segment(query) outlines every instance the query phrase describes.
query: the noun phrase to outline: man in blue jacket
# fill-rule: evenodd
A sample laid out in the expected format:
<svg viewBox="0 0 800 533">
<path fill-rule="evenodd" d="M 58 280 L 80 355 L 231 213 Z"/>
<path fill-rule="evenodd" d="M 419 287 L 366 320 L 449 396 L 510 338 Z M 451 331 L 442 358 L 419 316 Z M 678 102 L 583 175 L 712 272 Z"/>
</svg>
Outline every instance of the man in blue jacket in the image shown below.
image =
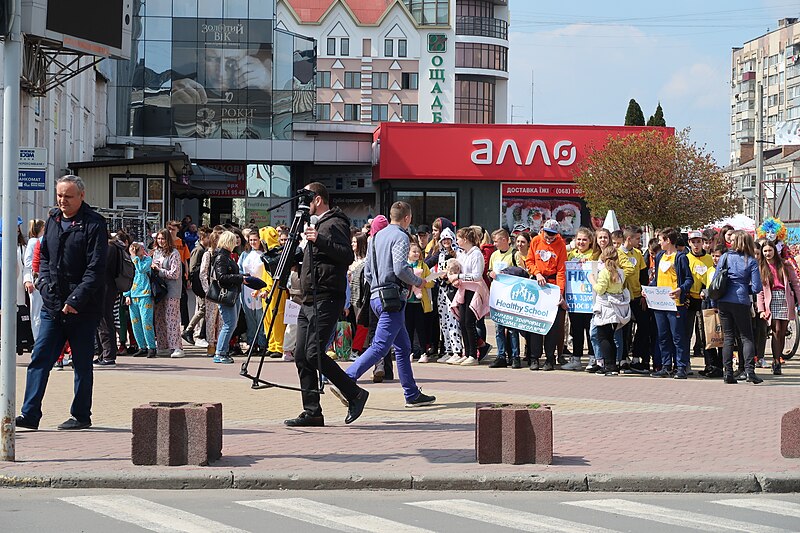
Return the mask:
<svg viewBox="0 0 800 533">
<path fill-rule="evenodd" d="M 650 375 L 654 377 L 669 377 L 672 372 L 674 358 L 676 370 L 674 379 L 686 379 L 689 362 L 689 340 L 685 335 L 688 310 L 688 300 L 693 281 L 686 252 L 678 252 L 676 245 L 679 235 L 675 228 L 665 228 L 658 235 L 662 251 L 655 257 L 655 276 L 649 285 L 671 288 L 670 295 L 676 303 L 677 311 L 654 310 L 658 333 L 658 339 L 662 356 L 662 368 Z"/>
<path fill-rule="evenodd" d="M 43 300 L 40 331 L 33 350 L 28 370 L 22 415 L 16 418 L 16 427 L 37 430 L 42 416 L 41 405 L 50 372 L 65 343 L 69 341 L 73 356 L 75 392 L 71 410 L 71 418 L 58 426 L 58 430 L 77 430 L 91 427 L 94 340 L 102 307 L 108 239 L 106 220 L 84 203 L 85 187 L 80 177 L 67 174 L 56 181 L 57 208 L 52 210 L 46 223 L 41 248 L 40 274 L 36 284 Z"/>
</svg>

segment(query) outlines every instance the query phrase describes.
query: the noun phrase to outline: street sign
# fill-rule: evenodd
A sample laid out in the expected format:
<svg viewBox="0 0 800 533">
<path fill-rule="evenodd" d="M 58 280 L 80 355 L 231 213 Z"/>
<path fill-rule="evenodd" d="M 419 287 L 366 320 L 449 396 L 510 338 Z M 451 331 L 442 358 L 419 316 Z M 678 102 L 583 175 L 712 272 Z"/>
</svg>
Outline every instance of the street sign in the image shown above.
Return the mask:
<svg viewBox="0 0 800 533">
<path fill-rule="evenodd" d="M 46 190 L 46 170 L 18 170 L 18 189 L 21 190 L 42 191 Z"/>
<path fill-rule="evenodd" d="M 45 170 L 47 167 L 47 148 L 37 148 L 21 147 L 18 165 L 20 169 L 24 169 Z"/>
</svg>

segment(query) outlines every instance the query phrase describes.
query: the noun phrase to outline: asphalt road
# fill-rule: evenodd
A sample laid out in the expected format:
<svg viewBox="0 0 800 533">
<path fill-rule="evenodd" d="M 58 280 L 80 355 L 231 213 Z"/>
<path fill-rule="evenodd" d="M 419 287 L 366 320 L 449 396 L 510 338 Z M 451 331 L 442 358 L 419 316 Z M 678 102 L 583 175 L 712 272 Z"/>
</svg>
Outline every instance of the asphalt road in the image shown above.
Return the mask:
<svg viewBox="0 0 800 533">
<path fill-rule="evenodd" d="M 800 494 L 769 495 L 556 493 L 552 492 L 390 492 L 316 491 L 310 492 L 222 491 L 100 491 L 96 490 L 0 489 L 0 529 L 4 532 L 108 532 L 121 533 L 146 531 L 227 533 L 272 531 L 285 532 L 325 531 L 391 533 L 518 531 L 571 533 L 634 532 L 660 533 L 683 531 L 771 533 L 800 531 Z"/>
</svg>

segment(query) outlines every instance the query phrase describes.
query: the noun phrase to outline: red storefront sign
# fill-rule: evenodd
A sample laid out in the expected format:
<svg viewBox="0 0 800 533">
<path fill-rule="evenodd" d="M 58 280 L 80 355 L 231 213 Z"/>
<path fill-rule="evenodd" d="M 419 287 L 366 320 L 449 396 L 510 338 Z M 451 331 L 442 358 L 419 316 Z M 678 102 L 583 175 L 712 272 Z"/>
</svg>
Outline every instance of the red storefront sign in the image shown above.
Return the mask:
<svg viewBox="0 0 800 533">
<path fill-rule="evenodd" d="M 590 149 L 604 146 L 609 136 L 635 134 L 650 128 L 617 126 L 494 125 L 450 124 L 383 123 L 375 135 L 379 141 L 378 161 L 374 173 L 376 179 L 413 179 L 574 182 L 573 174 Z M 655 128 L 667 135 L 674 135 L 674 128 Z"/>
</svg>

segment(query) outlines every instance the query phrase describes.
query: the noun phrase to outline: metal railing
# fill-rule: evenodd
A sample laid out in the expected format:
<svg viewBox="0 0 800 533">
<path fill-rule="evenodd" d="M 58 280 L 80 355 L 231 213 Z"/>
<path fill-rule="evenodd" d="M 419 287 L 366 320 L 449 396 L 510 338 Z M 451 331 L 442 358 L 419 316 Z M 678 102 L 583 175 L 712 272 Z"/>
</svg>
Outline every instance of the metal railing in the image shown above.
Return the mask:
<svg viewBox="0 0 800 533">
<path fill-rule="evenodd" d="M 469 16 L 456 16 L 456 35 L 468 35 L 497 38 L 499 39 L 508 40 L 508 22 L 504 20 L 493 18 Z"/>
</svg>

